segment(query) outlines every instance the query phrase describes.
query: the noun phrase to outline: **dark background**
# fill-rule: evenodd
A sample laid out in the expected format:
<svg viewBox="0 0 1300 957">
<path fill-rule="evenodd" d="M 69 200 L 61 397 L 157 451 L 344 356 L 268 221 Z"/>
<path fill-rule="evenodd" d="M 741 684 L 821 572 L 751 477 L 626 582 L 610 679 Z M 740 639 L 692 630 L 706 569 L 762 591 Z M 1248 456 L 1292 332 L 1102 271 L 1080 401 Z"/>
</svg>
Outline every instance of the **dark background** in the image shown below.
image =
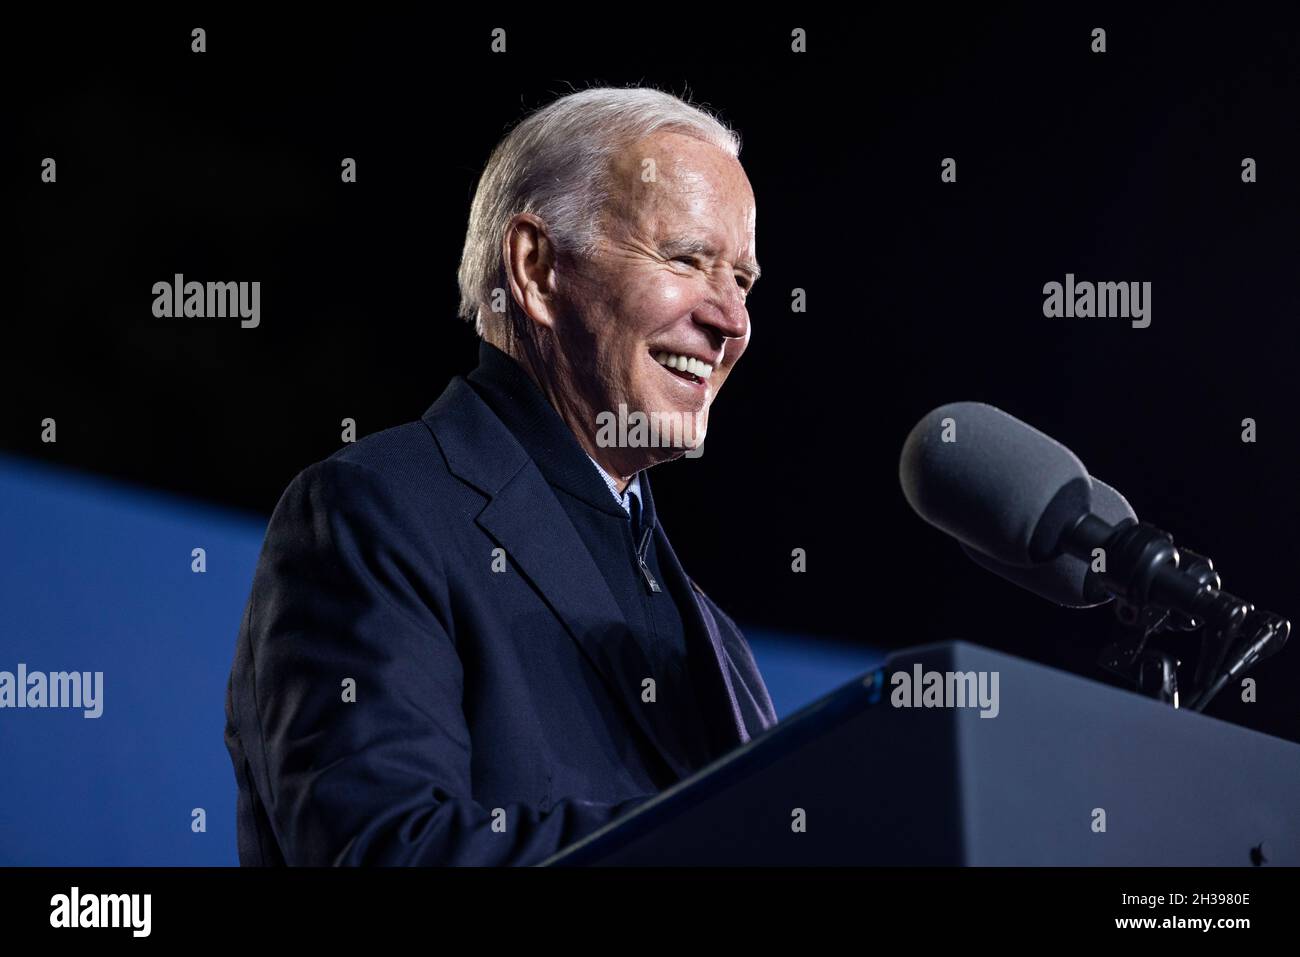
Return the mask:
<svg viewBox="0 0 1300 957">
<path fill-rule="evenodd" d="M 1124 491 L 1140 515 L 1215 560 L 1229 589 L 1281 614 L 1300 618 L 1294 542 L 1300 527 L 1292 470 L 1300 431 L 1294 394 L 1300 201 L 1300 28 L 1242 12 L 1127 13 L 1094 5 L 1072 12 L 1015 9 L 996 12 L 753 17 L 743 8 L 710 18 L 694 7 L 620 7 L 593 18 L 569 8 L 532 19 L 500 14 L 383 23 L 315 13 L 288 24 L 187 15 L 165 19 L 10 23 L 0 42 L 8 145 L 3 152 L 9 275 L 0 363 L 0 447 L 17 454 L 268 514 L 293 474 L 339 448 L 340 419 L 353 416 L 362 435 L 416 418 L 476 356 L 473 330 L 456 320 L 456 271 L 472 191 L 492 145 L 528 110 L 589 84 L 652 84 L 717 109 L 742 134 L 744 162 L 759 202 L 758 254 L 765 273 L 750 301 L 754 341 L 715 407 L 706 455 L 654 470 L 655 493 L 675 546 L 693 575 L 739 621 L 890 647 L 961 636 L 1094 676 L 1093 658 L 1112 632 L 1109 610 L 1062 611 L 979 570 L 906 507 L 897 482 L 898 449 L 912 424 L 931 407 L 961 398 L 992 402 L 1070 445 L 1095 474 Z M 154 319 L 151 285 L 178 272 L 199 280 L 262 281 L 262 326 L 245 331 L 236 320 Z M 1042 286 L 1070 272 L 1080 280 L 1152 281 L 1154 322 L 1044 319 Z M 1291 647 L 1259 671 L 1259 703 L 1246 706 L 1226 691 L 1208 713 L 1300 741 L 1300 652 Z M 789 52 L 791 27 L 808 29 L 808 54 Z M 43 156 L 58 159 L 58 185 L 39 182 Z M 190 53 L 191 27 L 208 29 L 208 53 Z M 358 184 L 339 182 L 342 157 L 357 158 Z M 494 26 L 507 28 L 508 54 L 488 52 Z M 40 420 L 57 418 L 58 444 L 40 443 Z M 957 158 L 958 183 L 941 184 L 939 162 Z M 1240 182 L 1242 157 L 1258 160 L 1258 183 Z M 808 573 L 790 572 L 793 547 L 808 549 Z M 1242 418 L 1258 420 L 1258 443 L 1241 443 Z M 1107 29 L 1108 52 L 1089 52 L 1094 26 Z M 790 312 L 791 288 L 807 290 L 808 312 Z"/>
</svg>

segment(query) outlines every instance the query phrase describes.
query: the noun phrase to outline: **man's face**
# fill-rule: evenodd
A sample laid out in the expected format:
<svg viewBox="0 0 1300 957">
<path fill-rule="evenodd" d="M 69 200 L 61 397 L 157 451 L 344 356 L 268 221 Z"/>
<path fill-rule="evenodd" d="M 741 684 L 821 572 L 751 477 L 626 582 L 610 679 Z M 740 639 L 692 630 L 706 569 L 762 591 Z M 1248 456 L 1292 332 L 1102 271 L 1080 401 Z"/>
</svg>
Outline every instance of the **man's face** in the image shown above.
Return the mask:
<svg viewBox="0 0 1300 957">
<path fill-rule="evenodd" d="M 750 327 L 745 298 L 756 277 L 754 196 L 740 163 L 717 147 L 678 133 L 661 131 L 632 146 L 613 163 L 613 189 L 597 254 L 577 264 L 577 274 L 561 269 L 560 290 L 567 308 L 556 329 L 561 351 L 590 414 L 617 413 L 620 402 L 631 412 L 678 414 L 685 421 L 685 449 L 702 442 L 710 405 L 749 342 Z M 682 449 L 642 448 L 606 452 L 629 473 L 646 465 L 681 454 Z"/>
</svg>

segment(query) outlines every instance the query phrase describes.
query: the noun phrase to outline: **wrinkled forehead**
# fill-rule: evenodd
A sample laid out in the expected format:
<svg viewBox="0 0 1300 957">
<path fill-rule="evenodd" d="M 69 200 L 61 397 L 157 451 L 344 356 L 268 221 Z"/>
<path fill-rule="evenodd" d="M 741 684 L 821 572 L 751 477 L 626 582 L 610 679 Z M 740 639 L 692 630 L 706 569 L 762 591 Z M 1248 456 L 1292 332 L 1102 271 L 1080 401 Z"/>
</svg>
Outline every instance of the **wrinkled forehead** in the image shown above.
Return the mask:
<svg viewBox="0 0 1300 957">
<path fill-rule="evenodd" d="M 752 245 L 756 216 L 755 202 L 751 186 L 740 162 L 715 145 L 677 132 L 659 132 L 628 147 L 611 161 L 611 182 L 610 211 L 639 232 L 654 234 L 686 228 L 725 232 L 726 238 L 739 245 Z"/>
</svg>

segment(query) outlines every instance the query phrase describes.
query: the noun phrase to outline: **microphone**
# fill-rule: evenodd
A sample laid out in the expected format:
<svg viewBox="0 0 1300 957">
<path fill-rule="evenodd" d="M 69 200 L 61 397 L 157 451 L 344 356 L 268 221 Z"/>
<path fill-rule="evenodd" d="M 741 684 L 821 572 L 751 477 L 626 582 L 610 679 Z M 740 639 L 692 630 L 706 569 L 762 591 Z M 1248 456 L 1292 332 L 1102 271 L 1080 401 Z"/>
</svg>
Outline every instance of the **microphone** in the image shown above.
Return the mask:
<svg viewBox="0 0 1300 957">
<path fill-rule="evenodd" d="M 984 554 L 964 543 L 960 543 L 961 548 L 976 564 L 1014 584 L 1058 605 L 1077 608 L 1095 607 L 1111 601 L 1112 597 L 1101 584 L 1090 563 L 1073 555 L 1063 554 L 1050 561 L 1024 566 L 1003 562 Z M 1091 492 L 1093 513 L 1114 526 L 1137 522 L 1136 514 L 1122 493 L 1093 476 Z"/>
<path fill-rule="evenodd" d="M 1071 451 L 1048 436 L 993 406 L 975 402 L 955 402 L 936 408 L 920 420 L 907 437 L 900 458 L 900 479 L 905 498 L 921 518 L 970 547 L 1000 562 L 1021 566 L 1034 565 L 1055 558 L 1066 530 L 1092 511 L 1092 482 L 1082 462 Z"/>
<path fill-rule="evenodd" d="M 1059 442 L 991 405 L 959 401 L 935 408 L 918 422 L 905 439 L 898 469 L 904 497 L 922 519 L 958 540 L 976 563 L 1055 602 L 1084 607 L 1116 597 L 1138 612 L 1154 613 L 1161 622 L 1171 615 L 1179 628 L 1206 626 L 1193 709 L 1200 710 L 1225 682 L 1284 645 L 1291 623 L 1223 590 L 1209 560 L 1188 551 L 1185 562 L 1168 533 L 1138 521 L 1121 494 L 1090 477 L 1081 460 Z M 1105 570 L 1090 572 L 1095 559 Z"/>
</svg>

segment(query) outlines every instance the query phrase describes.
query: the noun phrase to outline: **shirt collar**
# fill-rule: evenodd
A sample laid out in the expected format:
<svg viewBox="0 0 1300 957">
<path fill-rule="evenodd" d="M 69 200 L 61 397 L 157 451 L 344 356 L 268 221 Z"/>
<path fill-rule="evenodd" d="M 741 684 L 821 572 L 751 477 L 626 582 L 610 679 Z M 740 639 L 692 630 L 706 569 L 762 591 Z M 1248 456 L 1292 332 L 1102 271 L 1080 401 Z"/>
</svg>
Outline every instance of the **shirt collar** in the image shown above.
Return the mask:
<svg viewBox="0 0 1300 957">
<path fill-rule="evenodd" d="M 641 500 L 640 473 L 635 474 L 628 484 L 625 491 L 620 493 L 615 479 L 607 472 L 588 453 L 588 458 L 597 469 L 607 485 L 618 504 L 630 515 L 631 511 L 631 496 L 636 496 L 639 506 L 643 505 Z"/>
</svg>

